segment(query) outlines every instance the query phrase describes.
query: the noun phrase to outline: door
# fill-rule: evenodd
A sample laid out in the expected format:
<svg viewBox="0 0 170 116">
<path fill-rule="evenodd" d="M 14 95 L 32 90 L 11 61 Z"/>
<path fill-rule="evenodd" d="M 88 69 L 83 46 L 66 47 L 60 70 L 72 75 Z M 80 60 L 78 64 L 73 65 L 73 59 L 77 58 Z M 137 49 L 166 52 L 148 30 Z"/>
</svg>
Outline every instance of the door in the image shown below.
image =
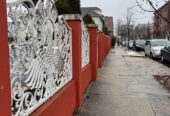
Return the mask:
<svg viewBox="0 0 170 116">
<path fill-rule="evenodd" d="M 164 59 L 167 60 L 168 48 L 167 46 L 165 47 L 161 50 L 161 53 Z"/>
<path fill-rule="evenodd" d="M 169 46 L 166 52 L 167 52 L 166 55 L 166 60 L 170 62 L 170 46 Z"/>
</svg>

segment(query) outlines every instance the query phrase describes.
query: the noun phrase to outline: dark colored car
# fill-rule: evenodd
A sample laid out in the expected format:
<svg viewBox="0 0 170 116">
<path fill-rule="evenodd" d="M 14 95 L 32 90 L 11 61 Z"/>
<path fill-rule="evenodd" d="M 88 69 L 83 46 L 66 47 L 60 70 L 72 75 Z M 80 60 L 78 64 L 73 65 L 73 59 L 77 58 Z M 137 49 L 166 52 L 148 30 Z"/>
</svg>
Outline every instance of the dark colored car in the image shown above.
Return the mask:
<svg viewBox="0 0 170 116">
<path fill-rule="evenodd" d="M 144 48 L 146 41 L 144 40 L 135 40 L 133 43 L 133 50 L 137 51 L 142 50 L 144 50 Z"/>
<path fill-rule="evenodd" d="M 162 62 L 166 60 L 166 61 L 170 62 L 170 45 L 167 46 L 166 46 L 162 49 L 161 50 L 161 60 Z"/>
</svg>

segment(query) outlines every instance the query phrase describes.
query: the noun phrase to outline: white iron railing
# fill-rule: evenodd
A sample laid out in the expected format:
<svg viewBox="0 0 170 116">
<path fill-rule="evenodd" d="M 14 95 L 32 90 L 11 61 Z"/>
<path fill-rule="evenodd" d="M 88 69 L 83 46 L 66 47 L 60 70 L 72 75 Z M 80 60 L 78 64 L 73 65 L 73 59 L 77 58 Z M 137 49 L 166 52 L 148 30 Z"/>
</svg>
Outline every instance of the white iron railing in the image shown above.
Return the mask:
<svg viewBox="0 0 170 116">
<path fill-rule="evenodd" d="M 89 64 L 90 60 L 90 47 L 89 49 L 90 45 L 90 39 L 88 31 L 86 27 L 85 26 L 84 22 L 82 21 L 81 25 L 82 29 L 82 41 L 81 39 L 82 43 L 82 68 L 83 68 L 87 65 Z"/>
<path fill-rule="evenodd" d="M 15 116 L 19 116 L 28 115 L 31 113 L 46 101 L 64 86 L 72 80 L 72 39 L 71 30 L 68 26 L 65 20 L 62 16 L 58 16 L 57 10 L 54 4 L 49 0 L 40 0 L 35 7 L 32 0 L 18 0 L 18 2 L 8 4 L 7 10 L 8 16 L 8 33 L 9 45 L 10 67 L 11 91 L 12 113 Z"/>
</svg>

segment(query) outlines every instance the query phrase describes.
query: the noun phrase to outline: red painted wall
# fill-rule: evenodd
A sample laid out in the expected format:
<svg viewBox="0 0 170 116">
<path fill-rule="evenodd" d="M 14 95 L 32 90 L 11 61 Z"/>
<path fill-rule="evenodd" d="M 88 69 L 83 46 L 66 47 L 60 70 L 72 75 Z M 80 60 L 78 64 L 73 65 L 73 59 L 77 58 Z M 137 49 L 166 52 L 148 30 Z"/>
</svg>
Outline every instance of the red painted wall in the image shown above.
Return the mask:
<svg viewBox="0 0 170 116">
<path fill-rule="evenodd" d="M 88 64 L 87 66 L 82 69 L 82 85 L 81 83 L 82 87 L 82 94 L 83 94 L 90 83 L 92 79 L 91 65 L 92 64 Z"/>
<path fill-rule="evenodd" d="M 102 33 L 99 33 L 98 36 L 98 68 L 102 68 L 102 61 L 103 63 L 102 58 Z"/>
<path fill-rule="evenodd" d="M 11 110 L 11 103 L 10 80 L 10 76 L 9 59 L 9 55 L 8 40 L 7 21 L 6 4 L 6 0 L 0 0 L 0 75 L 1 73 L 0 80 L 0 105 L 0 115 L 3 116 L 10 116 L 12 115 Z"/>
<path fill-rule="evenodd" d="M 65 86 L 58 92 L 41 106 L 32 113 L 31 116 L 71 116 L 74 111 L 75 108 L 80 108 L 82 104 L 82 97 L 91 80 L 96 80 L 97 78 L 98 68 L 98 64 L 100 64 L 99 67 L 102 66 L 103 61 L 106 56 L 109 52 L 109 47 L 110 41 L 108 37 L 105 37 L 101 32 L 98 36 L 97 31 L 97 27 L 89 27 L 88 29 L 90 36 L 90 63 L 86 67 L 82 69 L 81 58 L 81 20 L 77 19 L 78 20 L 67 20 L 68 25 L 72 28 L 72 38 L 73 70 L 73 80 Z M 0 114 L 3 116 L 13 115 L 11 113 L 11 97 L 10 92 L 11 94 L 10 81 L 9 59 L 8 39 L 7 30 L 6 2 L 6 0 L 0 0 L 0 13 L 0 35 L 1 33 L 0 40 L 0 56 L 1 54 L 0 65 L 1 67 L 0 72 L 1 76 L 0 81 L 0 104 L 1 102 L 0 109 Z"/>
<path fill-rule="evenodd" d="M 72 56 L 73 60 L 72 58 L 73 64 L 73 77 L 75 81 L 76 87 L 76 107 L 79 108 L 81 107 L 82 103 L 82 87 L 81 89 L 82 85 L 81 87 L 82 79 L 82 68 L 81 53 L 81 33 L 82 35 L 81 30 L 81 20 L 77 20 L 79 19 L 75 20 L 67 20 L 67 22 L 70 27 L 71 29 L 72 27 L 72 50 L 73 58 Z"/>
<path fill-rule="evenodd" d="M 98 68 L 102 68 L 102 65 L 104 60 L 109 52 L 111 48 L 111 39 L 107 36 L 106 36 L 101 32 L 99 32 L 98 35 Z"/>
<path fill-rule="evenodd" d="M 76 99 L 75 86 L 75 82 L 74 80 L 71 82 L 63 88 L 58 92 L 50 99 L 46 102 L 44 104 L 31 114 L 31 116 L 71 116 L 73 113 L 76 106 Z"/>
<path fill-rule="evenodd" d="M 88 27 L 88 31 L 90 35 L 90 62 L 92 66 L 91 65 L 92 69 L 92 80 L 96 80 L 98 75 L 97 76 L 98 72 L 98 44 L 97 33 L 98 35 L 97 31 L 97 27 Z"/>
</svg>

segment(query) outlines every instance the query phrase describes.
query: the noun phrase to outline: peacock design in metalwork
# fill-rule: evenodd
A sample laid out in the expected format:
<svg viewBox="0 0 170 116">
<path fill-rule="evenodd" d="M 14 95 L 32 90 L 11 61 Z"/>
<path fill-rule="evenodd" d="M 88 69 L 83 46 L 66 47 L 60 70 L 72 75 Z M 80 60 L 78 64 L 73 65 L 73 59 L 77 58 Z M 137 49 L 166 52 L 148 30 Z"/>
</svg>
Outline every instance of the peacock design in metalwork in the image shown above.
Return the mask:
<svg viewBox="0 0 170 116">
<path fill-rule="evenodd" d="M 8 30 L 10 65 L 11 93 L 12 97 L 11 99 L 12 105 L 12 111 L 13 115 L 20 116 L 29 114 L 52 96 L 72 79 L 72 45 L 71 30 L 68 26 L 63 16 L 59 16 L 55 7 L 53 3 L 49 0 L 40 0 L 35 7 L 31 0 L 23 0 L 14 4 L 9 4 L 7 9 L 8 13 Z"/>
</svg>

